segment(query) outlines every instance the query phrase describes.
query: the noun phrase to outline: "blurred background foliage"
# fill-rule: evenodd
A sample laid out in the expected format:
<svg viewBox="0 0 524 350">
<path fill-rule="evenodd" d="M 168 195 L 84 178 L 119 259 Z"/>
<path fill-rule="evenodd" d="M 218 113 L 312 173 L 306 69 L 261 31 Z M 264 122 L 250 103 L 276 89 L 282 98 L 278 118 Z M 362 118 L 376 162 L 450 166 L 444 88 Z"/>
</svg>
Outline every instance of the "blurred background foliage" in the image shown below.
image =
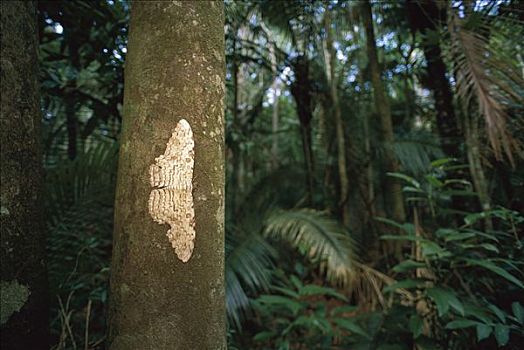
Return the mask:
<svg viewBox="0 0 524 350">
<path fill-rule="evenodd" d="M 394 2 L 360 1 L 241 1 L 225 0 L 225 31 L 227 68 L 226 129 L 227 154 L 226 263 L 228 339 L 230 349 L 517 349 L 524 342 L 523 269 L 524 200 L 523 135 L 524 99 L 523 6 L 519 1 L 456 1 L 410 0 Z M 127 0 L 39 1 L 40 62 L 45 166 L 50 288 L 52 292 L 52 329 L 55 349 L 104 349 L 111 250 L 114 193 L 117 165 L 129 7 Z M 402 209 L 394 199 L 391 183 L 399 184 L 403 196 Z"/>
</svg>

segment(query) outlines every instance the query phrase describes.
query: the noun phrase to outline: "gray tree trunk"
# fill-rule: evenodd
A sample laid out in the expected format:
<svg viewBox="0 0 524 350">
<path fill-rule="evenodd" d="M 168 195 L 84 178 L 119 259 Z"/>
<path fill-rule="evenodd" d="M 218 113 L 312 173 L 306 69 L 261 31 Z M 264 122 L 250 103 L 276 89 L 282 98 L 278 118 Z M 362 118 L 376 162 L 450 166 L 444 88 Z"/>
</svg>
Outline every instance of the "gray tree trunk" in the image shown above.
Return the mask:
<svg viewBox="0 0 524 350">
<path fill-rule="evenodd" d="M 1 244 L 0 255 L 1 277 L 1 328 L 0 343 L 2 349 L 48 349 L 48 307 L 46 265 L 46 241 L 41 201 L 42 179 L 42 159 L 40 137 L 40 118 L 37 49 L 38 48 L 36 6 L 33 1 L 2 1 L 1 5 L 1 111 L 0 115 L 1 175 Z"/>
<path fill-rule="evenodd" d="M 400 167 L 393 150 L 394 136 L 390 105 L 384 86 L 381 79 L 381 69 L 378 61 L 376 44 L 374 32 L 371 5 L 369 0 L 362 1 L 362 18 L 366 34 L 367 50 L 370 68 L 371 79 L 376 110 L 380 118 L 379 122 L 381 127 L 382 140 L 384 147 L 384 160 L 386 171 L 391 172 L 398 172 Z M 386 203 L 390 208 L 389 212 L 392 218 L 398 222 L 403 222 L 405 218 L 405 212 L 403 200 L 401 184 L 394 178 L 386 177 L 385 190 Z"/>
<path fill-rule="evenodd" d="M 333 30 L 331 26 L 331 16 L 328 8 L 326 8 L 324 20 L 324 25 L 326 33 L 326 41 L 324 47 L 324 52 L 326 67 L 326 77 L 330 88 L 329 93 L 332 106 L 332 113 L 335 121 L 337 149 L 337 158 L 340 190 L 339 205 L 341 209 L 343 222 L 346 226 L 350 226 L 349 184 L 346 161 L 346 145 L 343 120 L 342 115 L 341 106 L 339 101 L 337 85 L 337 78 L 335 74 L 336 56 L 336 50 L 334 46 Z"/>
<path fill-rule="evenodd" d="M 114 243 L 112 264 L 108 346 L 110 350 L 128 349 L 226 349 L 226 324 L 224 274 L 224 79 L 225 68 L 223 3 L 219 1 L 165 1 L 143 2 L 132 2 L 130 32 L 126 65 L 123 126 L 116 197 Z M 185 119 L 192 129 L 194 141 L 194 173 L 191 181 L 194 204 L 194 249 L 188 262 L 181 261 L 165 235 L 170 227 L 154 222 L 147 207 L 152 187 L 150 181 L 150 166 L 165 150 L 169 139 L 181 119 Z M 190 214 L 187 220 L 171 227 L 175 234 L 185 225 L 192 225 Z"/>
</svg>

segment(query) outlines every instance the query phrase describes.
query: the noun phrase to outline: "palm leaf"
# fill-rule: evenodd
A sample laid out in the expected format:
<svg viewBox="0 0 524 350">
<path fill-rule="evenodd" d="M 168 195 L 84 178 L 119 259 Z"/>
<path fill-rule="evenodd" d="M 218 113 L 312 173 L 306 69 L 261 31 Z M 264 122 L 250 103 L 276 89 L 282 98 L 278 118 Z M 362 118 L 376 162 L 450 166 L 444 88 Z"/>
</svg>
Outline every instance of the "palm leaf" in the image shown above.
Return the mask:
<svg viewBox="0 0 524 350">
<path fill-rule="evenodd" d="M 261 236 L 256 233 L 252 233 L 247 235 L 242 235 L 238 233 L 228 233 L 226 236 L 226 264 L 225 268 L 226 282 L 226 307 L 229 324 L 239 329 L 241 328 L 241 321 L 250 311 L 250 301 L 248 295 L 249 292 L 256 293 L 262 291 L 267 291 L 270 285 L 271 270 L 273 266 L 273 260 L 275 257 L 275 251 Z"/>
<path fill-rule="evenodd" d="M 286 241 L 303 252 L 311 259 L 320 263 L 320 267 L 326 274 L 327 280 L 348 286 L 355 276 L 355 258 L 356 244 L 339 222 L 320 212 L 308 209 L 297 209 L 299 210 L 276 211 L 270 215 L 266 221 L 264 235 L 268 237 L 278 238 Z"/>
<path fill-rule="evenodd" d="M 477 104 L 479 113 L 484 117 L 487 136 L 496 157 L 499 160 L 504 152 L 513 165 L 513 153 L 518 152 L 520 147 L 511 130 L 509 123 L 510 117 L 508 110 L 510 105 L 515 104 L 522 108 L 523 102 L 524 81 L 511 57 L 500 43 L 508 41 L 510 37 L 504 38 L 503 32 L 495 24 L 498 19 L 478 12 L 471 13 L 463 18 L 459 17 L 452 9 L 448 24 L 451 35 L 451 56 L 457 81 L 456 87 L 458 94 L 468 107 L 474 99 Z M 522 121 L 517 121 L 519 123 L 522 127 Z"/>
<path fill-rule="evenodd" d="M 439 144 L 438 139 L 435 135 L 421 131 L 404 134 L 397 135 L 393 147 L 395 153 L 403 169 L 408 173 L 414 175 L 419 175 L 427 172 L 431 165 L 431 161 L 435 159 L 440 159 L 444 157 L 444 154 Z"/>
</svg>

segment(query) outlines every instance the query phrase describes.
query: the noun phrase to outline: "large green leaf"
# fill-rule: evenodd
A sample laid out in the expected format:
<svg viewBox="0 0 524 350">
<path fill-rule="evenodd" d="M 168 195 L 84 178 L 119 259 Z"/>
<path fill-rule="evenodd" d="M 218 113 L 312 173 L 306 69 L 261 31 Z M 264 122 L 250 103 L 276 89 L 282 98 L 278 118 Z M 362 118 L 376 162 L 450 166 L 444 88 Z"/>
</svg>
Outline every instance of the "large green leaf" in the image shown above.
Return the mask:
<svg viewBox="0 0 524 350">
<path fill-rule="evenodd" d="M 484 324 L 478 324 L 476 327 L 477 339 L 480 343 L 480 341 L 489 337 L 493 330 L 491 326 Z"/>
<path fill-rule="evenodd" d="M 475 326 L 479 324 L 479 322 L 467 319 L 458 319 L 448 323 L 446 326 L 446 329 L 460 329 L 469 328 Z"/>
<path fill-rule="evenodd" d="M 476 260 L 467 258 L 463 260 L 472 265 L 479 266 L 491 271 L 500 276 L 511 282 L 524 290 L 524 285 L 522 282 L 502 268 L 496 265 L 492 262 L 488 260 Z"/>
<path fill-rule="evenodd" d="M 439 287 L 434 287 L 427 289 L 427 293 L 430 298 L 435 302 L 440 317 L 441 317 L 448 313 L 450 306 L 457 311 L 460 315 L 464 315 L 464 308 L 462 304 L 459 300 L 456 295 L 452 290 Z"/>
<path fill-rule="evenodd" d="M 501 324 L 496 324 L 494 330 L 495 337 L 499 346 L 504 346 L 508 343 L 509 339 L 510 328 L 508 326 Z"/>
<path fill-rule="evenodd" d="M 333 321 L 340 327 L 346 329 L 355 334 L 361 335 L 362 336 L 366 338 L 370 338 L 369 334 L 356 322 L 356 320 L 350 318 L 346 318 L 342 319 L 338 318 Z"/>
</svg>

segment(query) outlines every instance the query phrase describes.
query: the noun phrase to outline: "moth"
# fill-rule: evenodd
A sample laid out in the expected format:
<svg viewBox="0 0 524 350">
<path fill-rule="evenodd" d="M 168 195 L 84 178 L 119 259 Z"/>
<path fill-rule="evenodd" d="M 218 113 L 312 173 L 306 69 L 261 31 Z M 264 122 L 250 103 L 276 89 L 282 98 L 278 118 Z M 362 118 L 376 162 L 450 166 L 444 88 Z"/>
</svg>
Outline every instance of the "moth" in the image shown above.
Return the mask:
<svg viewBox="0 0 524 350">
<path fill-rule="evenodd" d="M 171 227 L 167 232 L 167 236 L 178 258 L 185 263 L 190 259 L 194 248 L 195 232 L 195 215 L 192 191 L 193 187 L 194 151 L 194 141 L 191 126 L 185 119 L 181 119 L 176 126 L 167 144 L 165 153 L 155 158 L 155 162 L 149 166 L 150 183 L 153 188 L 150 194 L 148 206 L 150 215 L 154 221 L 160 224 L 167 224 Z"/>
</svg>

